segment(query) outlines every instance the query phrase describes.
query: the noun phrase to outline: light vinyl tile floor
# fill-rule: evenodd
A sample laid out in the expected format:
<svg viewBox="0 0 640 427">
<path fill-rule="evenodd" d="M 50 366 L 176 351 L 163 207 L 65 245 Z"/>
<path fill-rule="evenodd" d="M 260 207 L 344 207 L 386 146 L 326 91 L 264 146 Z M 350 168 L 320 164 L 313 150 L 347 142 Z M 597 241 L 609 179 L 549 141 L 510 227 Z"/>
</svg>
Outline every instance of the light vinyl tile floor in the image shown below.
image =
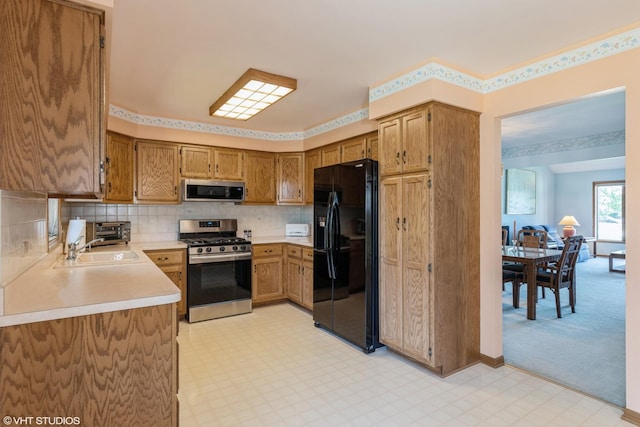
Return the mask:
<svg viewBox="0 0 640 427">
<path fill-rule="evenodd" d="M 522 427 L 544 426 L 563 427 L 588 426 L 599 427 L 632 425 L 621 420 L 622 409 L 583 395 L 509 367 L 494 369 L 480 363 L 444 379 L 382 347 L 368 356 L 358 348 L 315 326 L 309 313 L 289 303 L 255 308 L 253 313 L 191 324 L 181 321 L 179 335 L 179 376 L 180 426 L 451 426 Z"/>
</svg>

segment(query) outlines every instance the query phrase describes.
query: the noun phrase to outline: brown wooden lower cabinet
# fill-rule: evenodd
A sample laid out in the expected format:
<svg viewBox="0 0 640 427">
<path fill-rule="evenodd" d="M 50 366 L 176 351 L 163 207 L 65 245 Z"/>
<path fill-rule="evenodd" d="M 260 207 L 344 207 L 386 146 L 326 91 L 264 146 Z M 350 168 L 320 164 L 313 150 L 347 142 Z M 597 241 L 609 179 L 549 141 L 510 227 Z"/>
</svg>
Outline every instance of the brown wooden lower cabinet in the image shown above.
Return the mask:
<svg viewBox="0 0 640 427">
<path fill-rule="evenodd" d="M 252 246 L 253 257 L 252 262 L 252 303 L 257 304 L 269 302 L 283 301 L 286 300 L 283 267 L 283 244 L 261 244 Z"/>
<path fill-rule="evenodd" d="M 180 289 L 181 295 L 181 299 L 177 304 L 178 314 L 181 318 L 185 317 L 187 311 L 186 296 L 187 267 L 186 266 L 186 249 L 169 249 L 165 250 L 148 250 L 144 252 L 174 283 Z"/>
<path fill-rule="evenodd" d="M 176 309 L 174 304 L 161 305 L 0 328 L 0 415 L 15 417 L 77 417 L 81 426 L 178 426 L 177 373 Z"/>
</svg>

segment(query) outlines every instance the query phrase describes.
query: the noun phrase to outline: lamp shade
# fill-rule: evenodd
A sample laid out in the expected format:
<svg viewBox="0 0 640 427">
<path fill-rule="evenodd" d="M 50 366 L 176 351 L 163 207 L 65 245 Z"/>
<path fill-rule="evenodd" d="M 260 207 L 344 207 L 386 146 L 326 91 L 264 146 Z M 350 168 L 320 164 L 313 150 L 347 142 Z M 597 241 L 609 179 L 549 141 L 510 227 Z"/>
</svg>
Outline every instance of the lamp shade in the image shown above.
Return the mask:
<svg viewBox="0 0 640 427">
<path fill-rule="evenodd" d="M 566 237 L 565 238 L 574 236 L 576 232 L 574 226 L 579 226 L 580 224 L 579 223 L 574 216 L 564 216 L 560 222 L 559 221 L 559 225 L 563 225 L 564 226 L 563 231 L 563 237 Z"/>
</svg>

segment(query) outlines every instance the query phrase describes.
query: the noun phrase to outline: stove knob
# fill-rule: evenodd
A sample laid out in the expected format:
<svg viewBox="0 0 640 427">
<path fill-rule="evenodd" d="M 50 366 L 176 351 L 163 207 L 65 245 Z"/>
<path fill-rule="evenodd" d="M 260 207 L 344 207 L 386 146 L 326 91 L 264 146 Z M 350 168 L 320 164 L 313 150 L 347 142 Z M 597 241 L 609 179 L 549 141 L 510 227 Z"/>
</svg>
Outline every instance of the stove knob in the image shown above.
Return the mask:
<svg viewBox="0 0 640 427">
<path fill-rule="evenodd" d="M 197 253 L 202 253 L 203 249 L 201 248 L 197 248 Z"/>
<path fill-rule="evenodd" d="M 206 252 L 211 252 L 212 248 L 211 247 L 207 247 L 206 250 Z"/>
<path fill-rule="evenodd" d="M 233 246 L 232 249 L 234 251 L 238 251 L 238 246 Z"/>
<path fill-rule="evenodd" d="M 225 246 L 221 246 L 219 249 L 220 252 L 224 252 L 225 250 Z"/>
</svg>

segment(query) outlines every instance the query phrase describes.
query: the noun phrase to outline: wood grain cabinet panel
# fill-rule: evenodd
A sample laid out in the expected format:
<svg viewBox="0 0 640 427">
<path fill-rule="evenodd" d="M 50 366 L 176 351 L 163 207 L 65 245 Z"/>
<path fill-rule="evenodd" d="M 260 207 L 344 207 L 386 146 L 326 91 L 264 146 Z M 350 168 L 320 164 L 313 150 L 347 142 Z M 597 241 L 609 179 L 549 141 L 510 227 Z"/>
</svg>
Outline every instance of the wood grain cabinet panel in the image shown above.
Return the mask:
<svg viewBox="0 0 640 427">
<path fill-rule="evenodd" d="M 335 143 L 322 147 L 321 149 L 322 165 L 323 167 L 341 163 L 341 158 L 340 143 Z"/>
<path fill-rule="evenodd" d="M 179 200 L 179 177 L 178 173 L 179 151 L 178 145 L 174 144 L 150 141 L 142 141 L 140 140 L 136 142 L 136 162 L 137 166 L 136 173 L 136 197 L 138 201 L 146 202 L 177 203 Z"/>
<path fill-rule="evenodd" d="M 105 167 L 105 191 L 104 202 L 109 203 L 133 203 L 134 179 L 134 140 L 126 136 L 110 132 L 107 136 Z"/>
<path fill-rule="evenodd" d="M 277 155 L 278 197 L 278 204 L 291 204 L 296 205 L 303 204 L 304 200 L 303 196 L 304 174 L 304 153 L 282 153 Z"/>
<path fill-rule="evenodd" d="M 302 304 L 302 294 L 303 270 L 301 258 L 288 256 L 286 264 L 287 266 L 287 295 L 290 300 L 298 304 Z"/>
<path fill-rule="evenodd" d="M 232 149 L 218 148 L 214 148 L 214 158 L 215 166 L 213 174 L 213 178 L 221 180 L 243 181 L 244 177 L 244 151 Z"/>
<path fill-rule="evenodd" d="M 186 300 L 187 296 L 186 281 L 187 283 L 186 249 L 172 249 L 170 250 L 149 250 L 144 252 L 172 281 L 180 290 L 181 295 L 181 299 L 177 304 L 178 313 L 179 317 L 185 317 L 187 309 Z"/>
<path fill-rule="evenodd" d="M 3 0 L 0 9 L 0 39 L 2 47 L 2 59 L 0 63 L 0 122 L 2 126 L 2 142 L 0 146 L 0 188 L 14 190 L 36 190 L 53 194 L 102 196 L 100 169 L 103 158 L 105 132 L 104 117 L 104 49 L 100 48 L 104 29 L 104 12 L 67 1 L 23 0 Z"/>
<path fill-rule="evenodd" d="M 477 113 L 434 102 L 385 119 L 379 123 L 381 168 L 387 166 L 380 185 L 380 244 L 380 339 L 388 346 L 443 375 L 447 375 L 479 361 L 479 229 L 479 121 Z M 420 169 L 419 173 L 404 173 L 408 169 Z"/>
<path fill-rule="evenodd" d="M 245 168 L 245 202 L 249 203 L 272 204 L 276 204 L 276 169 L 275 154 L 266 152 L 246 151 Z"/>
<path fill-rule="evenodd" d="M 378 150 L 379 152 L 379 142 L 378 131 L 366 137 L 367 157 L 368 158 L 378 161 L 379 157 Z"/>
<path fill-rule="evenodd" d="M 257 304 L 284 300 L 286 298 L 283 267 L 284 264 L 282 244 L 266 244 L 262 245 L 253 245 L 252 249 L 253 253 L 252 264 L 252 303 Z"/>
<path fill-rule="evenodd" d="M 156 306 L 111 312 L 0 328 L 0 412 L 14 417 L 53 416 L 70 416 L 79 417 L 81 425 L 102 426 L 128 425 L 145 426 L 178 426 L 177 386 L 178 380 L 176 331 L 177 325 L 175 304 Z"/>
<path fill-rule="evenodd" d="M 207 179 L 212 177 L 211 169 L 212 151 L 209 147 L 203 147 L 184 145 L 180 147 L 180 175 L 182 178 Z"/>
<path fill-rule="evenodd" d="M 314 170 L 317 168 L 322 167 L 322 163 L 321 154 L 320 150 L 313 150 L 311 151 L 305 152 L 305 166 L 304 170 L 305 178 L 303 193 L 304 193 L 304 204 L 313 204 L 314 200 Z"/>
<path fill-rule="evenodd" d="M 348 162 L 363 159 L 366 157 L 366 139 L 361 136 L 359 137 L 355 137 L 341 143 L 340 146 L 341 156 L 340 163 Z"/>
</svg>

